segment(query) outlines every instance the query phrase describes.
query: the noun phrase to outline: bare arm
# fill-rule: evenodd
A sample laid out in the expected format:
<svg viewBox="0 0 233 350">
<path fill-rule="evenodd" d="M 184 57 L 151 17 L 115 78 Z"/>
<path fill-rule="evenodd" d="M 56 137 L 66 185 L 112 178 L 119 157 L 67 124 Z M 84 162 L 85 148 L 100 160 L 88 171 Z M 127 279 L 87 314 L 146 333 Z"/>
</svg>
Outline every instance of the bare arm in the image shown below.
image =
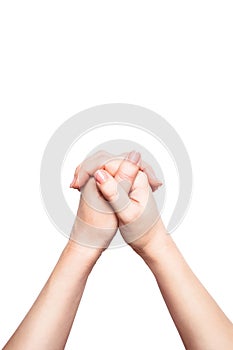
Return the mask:
<svg viewBox="0 0 233 350">
<path fill-rule="evenodd" d="M 59 350 L 64 349 L 84 290 L 87 279 L 95 263 L 116 233 L 117 227 L 117 219 L 112 209 L 98 193 L 94 180 L 90 178 L 84 167 L 83 176 L 85 183 L 79 183 L 76 187 L 76 180 L 82 179 L 82 176 L 75 178 L 71 187 L 78 188 L 82 185 L 83 189 L 76 218 L 70 236 L 71 240 L 68 243 L 60 257 L 50 277 L 30 310 L 18 328 L 5 346 L 3 350 Z M 112 170 L 116 171 L 123 161 L 122 159 L 108 164 Z M 94 206 L 89 204 L 88 199 L 95 198 Z M 88 164 L 92 165 L 92 161 L 89 159 Z M 156 179 L 153 186 L 157 186 Z M 101 157 L 104 153 L 100 153 Z"/>
<path fill-rule="evenodd" d="M 135 249 L 148 265 L 155 277 L 164 299 L 167 306 L 184 344 L 185 348 L 189 350 L 233 350 L 233 325 L 194 274 L 182 256 L 171 237 L 166 231 L 161 221 L 155 227 L 153 232 L 148 233 L 151 237 L 148 243 L 142 249 Z"/>
<path fill-rule="evenodd" d="M 125 168 L 124 178 L 130 180 L 133 185 L 129 191 L 121 192 L 116 193 L 116 182 L 120 188 L 117 176 L 113 177 L 108 172 L 101 170 L 103 176 L 99 176 L 100 171 L 95 174 L 96 181 L 99 189 L 104 196 L 111 204 L 116 211 L 119 221 L 119 228 L 124 238 L 132 247 L 144 260 L 150 268 L 156 279 L 166 304 L 187 350 L 233 350 L 233 325 L 206 290 L 191 270 L 179 251 L 172 239 L 167 233 L 160 217 L 145 174 L 139 171 L 135 179 L 129 172 L 127 168 Z M 117 205 L 119 202 L 119 195 L 126 200 L 127 196 L 129 200 L 129 205 L 119 212 Z"/>
<path fill-rule="evenodd" d="M 3 349 L 4 350 L 59 350 L 64 349 L 68 337 L 83 293 L 87 279 L 95 263 L 101 254 L 100 250 L 81 246 L 73 242 L 69 241 L 61 255 L 50 277 L 30 310 L 18 328 Z"/>
</svg>

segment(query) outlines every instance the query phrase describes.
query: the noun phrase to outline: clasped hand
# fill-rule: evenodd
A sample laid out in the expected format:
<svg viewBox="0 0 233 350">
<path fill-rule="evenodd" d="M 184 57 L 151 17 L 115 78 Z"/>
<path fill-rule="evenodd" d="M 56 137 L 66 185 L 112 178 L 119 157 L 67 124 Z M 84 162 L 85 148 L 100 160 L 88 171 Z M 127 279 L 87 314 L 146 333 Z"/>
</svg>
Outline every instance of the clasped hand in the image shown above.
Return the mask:
<svg viewBox="0 0 233 350">
<path fill-rule="evenodd" d="M 102 249 L 107 248 L 116 233 L 118 226 L 124 240 L 134 248 L 140 248 L 146 244 L 150 236 L 155 233 L 153 229 L 159 221 L 159 215 L 155 201 L 152 192 L 156 191 L 162 184 L 157 178 L 151 166 L 144 162 L 141 158 L 140 153 L 133 151 L 129 153 L 118 156 L 113 155 L 104 151 L 100 151 L 88 158 L 76 168 L 73 180 L 70 187 L 81 191 L 81 196 L 76 218 L 73 227 L 70 238 L 80 244 Z"/>
</svg>

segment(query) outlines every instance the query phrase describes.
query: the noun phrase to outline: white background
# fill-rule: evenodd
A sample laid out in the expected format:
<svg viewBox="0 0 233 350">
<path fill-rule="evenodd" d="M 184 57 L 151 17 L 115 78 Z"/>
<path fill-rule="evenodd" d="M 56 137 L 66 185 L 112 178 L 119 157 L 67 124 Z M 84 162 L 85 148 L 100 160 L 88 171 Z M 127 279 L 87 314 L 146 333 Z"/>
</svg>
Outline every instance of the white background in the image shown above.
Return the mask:
<svg viewBox="0 0 233 350">
<path fill-rule="evenodd" d="M 39 184 L 40 163 L 44 149 L 53 132 L 68 118 L 82 110 L 98 104 L 120 102 L 136 104 L 152 109 L 165 118 L 173 125 L 185 143 L 192 162 L 194 178 L 193 198 L 187 216 L 173 236 L 180 249 L 192 268 L 228 316 L 233 320 L 232 247 L 232 218 L 233 172 L 231 150 L 233 146 L 232 131 L 233 62 L 232 41 L 233 25 L 232 1 L 101 1 L 13 1 L 1 2 L 0 11 L 1 54 L 0 91 L 1 100 L 0 111 L 1 180 L 0 184 L 1 222 L 0 264 L 1 274 L 0 323 L 0 347 L 4 344 L 27 312 L 49 275 L 67 241 L 51 223 L 44 210 L 41 200 Z M 96 266 L 90 278 L 66 349 L 170 349 L 177 350 L 183 348 L 180 339 L 163 302 L 153 277 L 143 262 L 129 248 L 125 247 L 106 252 Z"/>
</svg>

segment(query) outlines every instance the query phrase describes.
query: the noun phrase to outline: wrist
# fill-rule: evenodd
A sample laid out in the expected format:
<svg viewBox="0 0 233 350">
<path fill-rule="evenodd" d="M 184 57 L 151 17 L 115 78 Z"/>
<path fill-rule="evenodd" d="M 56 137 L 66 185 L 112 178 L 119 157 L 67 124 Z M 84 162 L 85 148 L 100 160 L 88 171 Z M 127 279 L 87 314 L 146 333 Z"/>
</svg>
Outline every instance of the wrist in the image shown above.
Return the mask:
<svg viewBox="0 0 233 350">
<path fill-rule="evenodd" d="M 70 241 L 75 243 L 79 246 L 83 247 L 88 249 L 83 249 L 91 252 L 95 251 L 100 252 L 104 251 L 109 245 L 111 241 L 116 233 L 117 229 L 117 224 L 109 223 L 106 218 L 106 215 L 102 217 L 102 223 L 98 222 L 94 223 L 94 221 L 90 223 L 77 215 L 74 222 L 70 235 Z M 94 220 L 94 218 L 91 219 Z"/>
<path fill-rule="evenodd" d="M 85 261 L 87 262 L 94 263 L 98 260 L 104 250 L 105 249 L 92 247 L 82 245 L 74 241 L 70 240 L 69 240 L 64 250 L 65 253 L 76 258 L 80 258 Z"/>
<path fill-rule="evenodd" d="M 159 259 L 161 255 L 165 253 L 166 248 L 170 245 L 171 239 L 171 238 L 166 229 L 161 219 L 159 219 L 155 225 L 142 237 L 135 241 L 130 244 L 137 254 L 141 256 L 146 262 L 152 260 Z"/>
</svg>

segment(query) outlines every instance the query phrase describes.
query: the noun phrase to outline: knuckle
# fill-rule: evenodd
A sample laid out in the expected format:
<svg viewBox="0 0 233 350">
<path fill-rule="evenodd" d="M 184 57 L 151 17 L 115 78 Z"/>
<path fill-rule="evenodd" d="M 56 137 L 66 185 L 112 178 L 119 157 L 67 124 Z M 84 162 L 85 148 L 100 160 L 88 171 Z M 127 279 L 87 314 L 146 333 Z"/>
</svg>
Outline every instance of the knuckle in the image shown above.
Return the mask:
<svg viewBox="0 0 233 350">
<path fill-rule="evenodd" d="M 124 171 L 119 171 L 118 176 L 121 180 L 126 180 L 124 181 L 132 182 L 134 178 L 135 177 L 131 174 Z"/>
</svg>

